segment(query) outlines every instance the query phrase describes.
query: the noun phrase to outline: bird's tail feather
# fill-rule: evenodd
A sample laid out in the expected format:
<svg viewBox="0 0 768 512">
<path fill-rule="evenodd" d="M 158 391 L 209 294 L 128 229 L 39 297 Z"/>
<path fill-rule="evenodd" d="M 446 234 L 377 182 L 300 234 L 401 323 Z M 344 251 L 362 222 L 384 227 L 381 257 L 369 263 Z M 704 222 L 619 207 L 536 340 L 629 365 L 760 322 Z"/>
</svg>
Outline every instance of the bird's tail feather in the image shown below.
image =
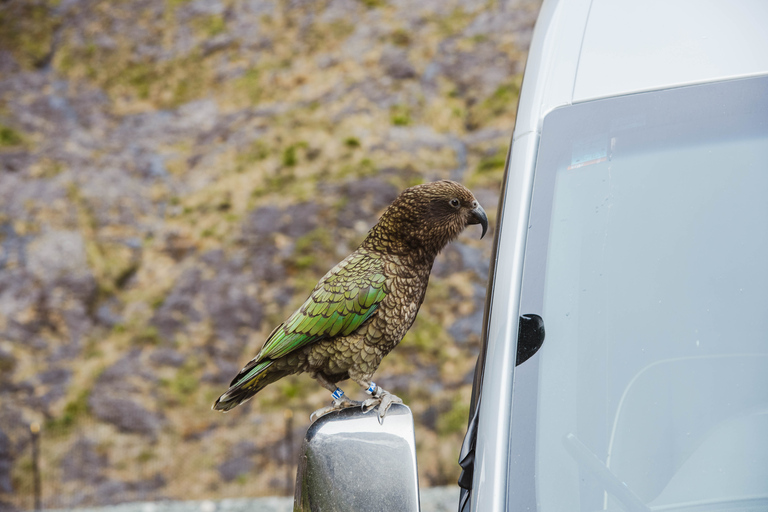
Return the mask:
<svg viewBox="0 0 768 512">
<path fill-rule="evenodd" d="M 248 400 L 259 391 L 269 384 L 285 376 L 288 372 L 273 369 L 269 370 L 274 361 L 268 360 L 260 363 L 254 366 L 240 377 L 235 379 L 228 390 L 220 396 L 212 406 L 212 410 L 228 411 Z"/>
</svg>

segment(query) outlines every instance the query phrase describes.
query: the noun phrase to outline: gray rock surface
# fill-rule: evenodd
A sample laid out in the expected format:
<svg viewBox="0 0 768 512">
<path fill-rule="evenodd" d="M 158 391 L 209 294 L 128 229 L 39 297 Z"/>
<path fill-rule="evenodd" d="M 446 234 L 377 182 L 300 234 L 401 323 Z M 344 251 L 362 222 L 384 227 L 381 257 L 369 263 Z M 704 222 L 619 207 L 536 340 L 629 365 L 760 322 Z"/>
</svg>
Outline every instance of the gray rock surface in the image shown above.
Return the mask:
<svg viewBox="0 0 768 512">
<path fill-rule="evenodd" d="M 13 460 L 11 452 L 11 442 L 7 435 L 0 429 L 0 492 L 9 494 L 13 492 L 13 487 L 11 477 L 11 473 L 13 465 Z"/>
<path fill-rule="evenodd" d="M 41 422 L 46 442 L 45 508 L 116 503 L 140 499 L 221 497 L 274 492 L 275 481 L 282 491 L 310 412 L 328 398 L 311 380 L 302 377 L 277 383 L 231 415 L 213 415 L 208 407 L 274 327 L 302 302 L 319 277 L 354 248 L 400 190 L 421 181 L 448 178 L 468 183 L 492 218 L 490 234 L 480 242 L 473 227 L 439 257 L 421 317 L 399 348 L 388 357 L 377 378 L 386 388 L 409 394 L 420 430 L 420 479 L 425 487 L 453 482 L 459 433 L 438 434 L 435 427 L 451 409 L 441 406 L 467 396 L 467 379 L 477 353 L 484 294 L 474 291 L 485 284 L 504 156 L 513 125 L 519 82 L 539 0 L 387 0 L 133 0 L 125 3 L 102 0 L 0 1 L 0 429 L 9 439 L 8 457 L 0 458 L 0 490 L 9 483 L 8 471 L 29 482 L 29 423 Z M 31 487 L 0 499 L 27 508 Z M 162 466 L 171 456 L 196 463 Z M 285 409 L 296 412 L 292 427 L 285 424 Z M 254 451 L 237 444 L 248 439 Z"/>
<path fill-rule="evenodd" d="M 254 464 L 251 458 L 243 456 L 237 456 L 227 460 L 218 466 L 218 470 L 219 474 L 224 481 L 229 482 L 242 475 L 246 475 L 253 469 Z"/>
<path fill-rule="evenodd" d="M 149 411 L 142 404 L 130 399 L 103 396 L 95 392 L 88 401 L 89 405 L 94 415 L 100 420 L 110 423 L 127 432 L 136 433 L 152 437 L 156 436 L 162 425 L 161 417 Z"/>
<path fill-rule="evenodd" d="M 86 485 L 93 485 L 105 480 L 104 469 L 109 465 L 105 455 L 98 453 L 97 448 L 94 442 L 86 438 L 79 438 L 72 446 L 68 452 L 64 455 L 61 463 L 62 477 L 63 481 L 79 481 Z"/>
<path fill-rule="evenodd" d="M 163 426 L 163 415 L 148 408 L 148 402 L 153 399 L 143 391 L 145 386 L 158 380 L 148 366 L 143 363 L 141 349 L 134 349 L 103 372 L 99 377 L 88 398 L 88 406 L 95 417 L 118 428 L 123 431 L 142 435 L 154 440 Z"/>
</svg>

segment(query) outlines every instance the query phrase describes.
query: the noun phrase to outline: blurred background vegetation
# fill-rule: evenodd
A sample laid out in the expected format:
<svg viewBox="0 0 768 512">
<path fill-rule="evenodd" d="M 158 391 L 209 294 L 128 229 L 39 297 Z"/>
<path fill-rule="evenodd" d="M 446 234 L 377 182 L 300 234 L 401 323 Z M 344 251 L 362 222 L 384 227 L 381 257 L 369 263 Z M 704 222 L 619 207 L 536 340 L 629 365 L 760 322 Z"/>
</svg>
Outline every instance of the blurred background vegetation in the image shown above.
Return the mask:
<svg viewBox="0 0 768 512">
<path fill-rule="evenodd" d="M 492 228 L 527 48 L 539 0 L 7 0 L 0 2 L 0 500 L 6 507 L 33 508 L 33 484 L 30 423 L 41 424 L 40 464 L 44 507 L 101 505 L 148 499 L 196 499 L 291 494 L 297 448 L 309 422 L 308 413 L 330 401 L 328 393 L 305 375 L 284 379 L 228 415 L 211 412 L 210 405 L 241 366 L 257 352 L 266 335 L 301 303 L 320 276 L 357 246 L 387 204 L 406 186 L 442 178 L 457 179 L 472 189 L 491 216 Z M 376 382 L 402 397 L 415 413 L 421 486 L 455 484 L 459 471 L 457 457 L 467 420 L 472 375 L 478 350 L 491 241 L 471 228 L 438 258 L 425 303 L 412 330 L 378 370 Z"/>
</svg>

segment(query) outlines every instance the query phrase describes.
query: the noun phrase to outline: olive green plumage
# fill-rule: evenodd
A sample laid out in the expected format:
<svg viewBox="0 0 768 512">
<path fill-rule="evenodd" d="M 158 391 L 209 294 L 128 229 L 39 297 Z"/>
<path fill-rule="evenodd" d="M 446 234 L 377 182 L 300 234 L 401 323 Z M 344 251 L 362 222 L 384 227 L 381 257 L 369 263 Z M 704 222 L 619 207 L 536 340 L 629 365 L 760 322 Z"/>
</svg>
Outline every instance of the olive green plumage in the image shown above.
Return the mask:
<svg viewBox="0 0 768 512">
<path fill-rule="evenodd" d="M 408 188 L 389 206 L 358 249 L 323 276 L 302 306 L 272 331 L 258 354 L 235 376 L 229 388 L 213 405 L 213 409 L 227 411 L 247 400 L 267 385 L 287 375 L 308 372 L 331 392 L 337 382 L 350 378 L 363 387 L 367 387 L 382 358 L 398 344 L 414 321 L 425 294 L 431 268 L 437 253 L 469 224 L 482 224 L 485 233 L 487 218 L 470 191 L 458 183 L 445 180 Z"/>
</svg>

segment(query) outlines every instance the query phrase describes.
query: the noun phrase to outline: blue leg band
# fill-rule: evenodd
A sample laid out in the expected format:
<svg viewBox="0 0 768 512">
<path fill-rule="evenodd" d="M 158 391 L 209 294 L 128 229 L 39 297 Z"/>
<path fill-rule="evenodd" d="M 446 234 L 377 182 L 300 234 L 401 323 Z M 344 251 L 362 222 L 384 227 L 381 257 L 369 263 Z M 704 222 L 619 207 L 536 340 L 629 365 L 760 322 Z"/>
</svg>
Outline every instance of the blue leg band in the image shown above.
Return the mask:
<svg viewBox="0 0 768 512">
<path fill-rule="evenodd" d="M 369 387 L 366 391 L 366 393 L 373 395 L 376 391 L 377 389 L 377 385 L 373 382 L 371 382 Z"/>
<path fill-rule="evenodd" d="M 344 391 L 337 387 L 335 391 L 332 393 L 332 397 L 336 400 L 340 399 L 343 395 L 344 397 Z"/>
</svg>

